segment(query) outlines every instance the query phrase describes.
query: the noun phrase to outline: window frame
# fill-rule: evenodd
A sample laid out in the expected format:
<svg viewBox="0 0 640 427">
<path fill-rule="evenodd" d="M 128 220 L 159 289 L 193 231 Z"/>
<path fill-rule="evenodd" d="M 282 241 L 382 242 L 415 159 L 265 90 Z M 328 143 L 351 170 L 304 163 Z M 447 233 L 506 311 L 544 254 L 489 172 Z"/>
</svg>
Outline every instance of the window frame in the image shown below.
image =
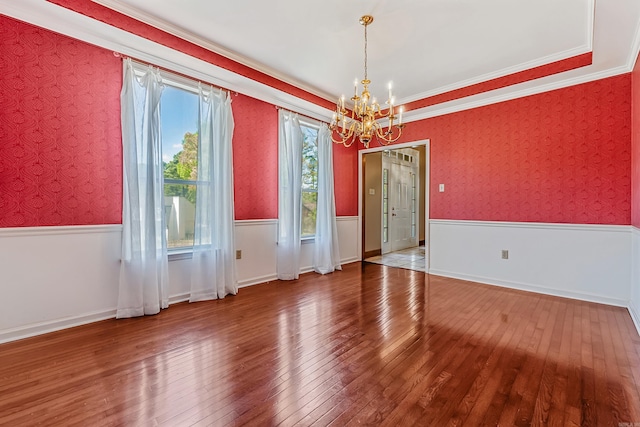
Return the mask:
<svg viewBox="0 0 640 427">
<path fill-rule="evenodd" d="M 195 79 L 180 75 L 164 70 L 160 69 L 160 74 L 162 78 L 162 85 L 167 86 L 194 94 L 198 96 L 200 86 L 201 82 Z M 193 248 L 193 243 L 189 246 L 184 246 L 167 248 L 168 255 L 170 260 L 188 259 L 192 258 Z M 196 187 L 196 192 L 199 185 L 209 185 L 209 181 L 204 181 L 199 179 L 195 180 L 185 180 L 170 178 L 165 178 L 163 174 L 163 195 L 164 193 L 164 188 L 167 184 L 184 185 L 192 185 Z M 203 88 L 204 95 L 210 95 L 209 91 Z M 160 101 L 160 108 L 162 108 L 162 95 Z M 197 123 L 198 120 L 197 113 L 195 117 Z M 196 133 L 200 130 L 196 128 Z"/>
<path fill-rule="evenodd" d="M 157 67 L 162 80 L 162 85 L 171 87 L 189 92 L 197 96 L 201 87 L 202 82 L 195 78 L 182 75 L 163 69 Z M 167 248 L 169 261 L 192 258 L 193 250 L 193 245 L 171 248 Z M 163 195 L 165 184 L 190 185 L 209 185 L 209 181 L 197 180 L 187 180 L 165 179 L 163 173 Z M 136 77 L 140 78 L 145 74 L 151 65 L 147 63 L 133 60 L 133 67 Z M 202 87 L 203 93 L 207 96 L 211 95 L 209 90 L 205 87 Z M 160 109 L 162 104 L 162 95 L 160 101 Z M 211 84 L 206 83 L 207 87 Z M 161 162 L 164 162 L 161 157 Z"/>
</svg>

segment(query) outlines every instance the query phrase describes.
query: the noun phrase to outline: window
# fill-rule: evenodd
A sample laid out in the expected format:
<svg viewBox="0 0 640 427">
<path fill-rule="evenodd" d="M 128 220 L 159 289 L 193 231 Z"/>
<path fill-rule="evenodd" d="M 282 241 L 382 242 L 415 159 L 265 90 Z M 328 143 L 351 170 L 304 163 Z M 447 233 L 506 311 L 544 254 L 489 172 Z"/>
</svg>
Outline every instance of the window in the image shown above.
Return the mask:
<svg viewBox="0 0 640 427">
<path fill-rule="evenodd" d="M 316 224 L 318 178 L 318 148 L 317 144 L 318 132 L 318 127 L 302 122 L 300 124 L 303 135 L 302 158 L 302 199 L 301 222 L 301 238 L 310 237 L 315 236 Z"/>
<path fill-rule="evenodd" d="M 197 176 L 198 144 L 197 122 L 198 116 L 198 94 L 172 85 L 165 80 L 166 85 L 163 91 L 160 104 L 161 108 L 161 120 L 162 154 L 164 173 L 164 203 L 166 226 L 167 245 L 169 249 L 189 248 L 193 246 L 194 237 Z"/>
</svg>

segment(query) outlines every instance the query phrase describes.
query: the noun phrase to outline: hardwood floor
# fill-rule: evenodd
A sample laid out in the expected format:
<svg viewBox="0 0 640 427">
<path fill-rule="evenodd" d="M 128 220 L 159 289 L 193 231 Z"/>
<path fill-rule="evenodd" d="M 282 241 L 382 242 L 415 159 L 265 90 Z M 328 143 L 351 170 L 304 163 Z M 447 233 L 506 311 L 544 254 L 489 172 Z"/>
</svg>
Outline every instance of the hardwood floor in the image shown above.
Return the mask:
<svg viewBox="0 0 640 427">
<path fill-rule="evenodd" d="M 497 425 L 620 426 L 640 424 L 640 340 L 626 309 L 498 288 L 373 264 L 349 264 L 341 271 L 323 277 L 310 272 L 294 282 L 274 282 L 241 289 L 239 295 L 216 301 L 175 305 L 154 317 L 100 322 L 0 346 L 0 425 L 169 425 L 351 425 L 362 424 L 392 426 Z"/>
</svg>

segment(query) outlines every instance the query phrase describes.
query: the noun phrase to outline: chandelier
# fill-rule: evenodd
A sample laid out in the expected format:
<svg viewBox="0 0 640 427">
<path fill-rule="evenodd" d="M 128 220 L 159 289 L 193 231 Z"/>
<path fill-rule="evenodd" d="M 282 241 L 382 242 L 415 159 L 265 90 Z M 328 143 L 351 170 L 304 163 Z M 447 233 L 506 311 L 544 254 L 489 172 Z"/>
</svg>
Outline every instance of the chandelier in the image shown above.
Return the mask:
<svg viewBox="0 0 640 427">
<path fill-rule="evenodd" d="M 350 113 L 345 107 L 345 98 L 343 94 L 338 100 L 330 127 L 332 131 L 332 138 L 333 142 L 342 144 L 346 147 L 350 147 L 357 138 L 364 144 L 365 148 L 369 148 L 369 144 L 374 136 L 380 144 L 386 145 L 396 141 L 400 138 L 404 124 L 402 124 L 402 106 L 398 110 L 398 117 L 394 113 L 394 98 L 391 91 L 391 82 L 388 86 L 388 98 L 386 102 L 388 109 L 383 111 L 376 99 L 371 97 L 368 87 L 371 82 L 368 78 L 367 59 L 367 26 L 373 22 L 373 16 L 367 15 L 361 17 L 359 21 L 364 27 L 364 78 L 361 82 L 363 89 L 360 95 L 358 95 L 358 78 L 354 83 L 354 94 L 351 99 L 355 105 Z M 389 119 L 386 127 L 382 126 L 376 119 Z"/>
</svg>

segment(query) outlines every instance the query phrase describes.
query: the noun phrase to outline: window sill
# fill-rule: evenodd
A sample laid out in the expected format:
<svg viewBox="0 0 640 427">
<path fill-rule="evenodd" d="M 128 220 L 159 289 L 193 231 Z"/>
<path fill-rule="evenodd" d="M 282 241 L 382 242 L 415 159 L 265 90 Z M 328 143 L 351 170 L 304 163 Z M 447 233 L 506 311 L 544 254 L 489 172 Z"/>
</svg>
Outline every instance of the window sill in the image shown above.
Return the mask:
<svg viewBox="0 0 640 427">
<path fill-rule="evenodd" d="M 192 259 L 193 252 L 193 248 L 182 248 L 180 249 L 176 249 L 168 251 L 168 261 L 175 261 L 187 259 Z"/>
<path fill-rule="evenodd" d="M 301 240 L 301 244 L 310 244 L 315 243 L 315 236 L 309 236 L 307 237 L 302 237 Z"/>
</svg>

